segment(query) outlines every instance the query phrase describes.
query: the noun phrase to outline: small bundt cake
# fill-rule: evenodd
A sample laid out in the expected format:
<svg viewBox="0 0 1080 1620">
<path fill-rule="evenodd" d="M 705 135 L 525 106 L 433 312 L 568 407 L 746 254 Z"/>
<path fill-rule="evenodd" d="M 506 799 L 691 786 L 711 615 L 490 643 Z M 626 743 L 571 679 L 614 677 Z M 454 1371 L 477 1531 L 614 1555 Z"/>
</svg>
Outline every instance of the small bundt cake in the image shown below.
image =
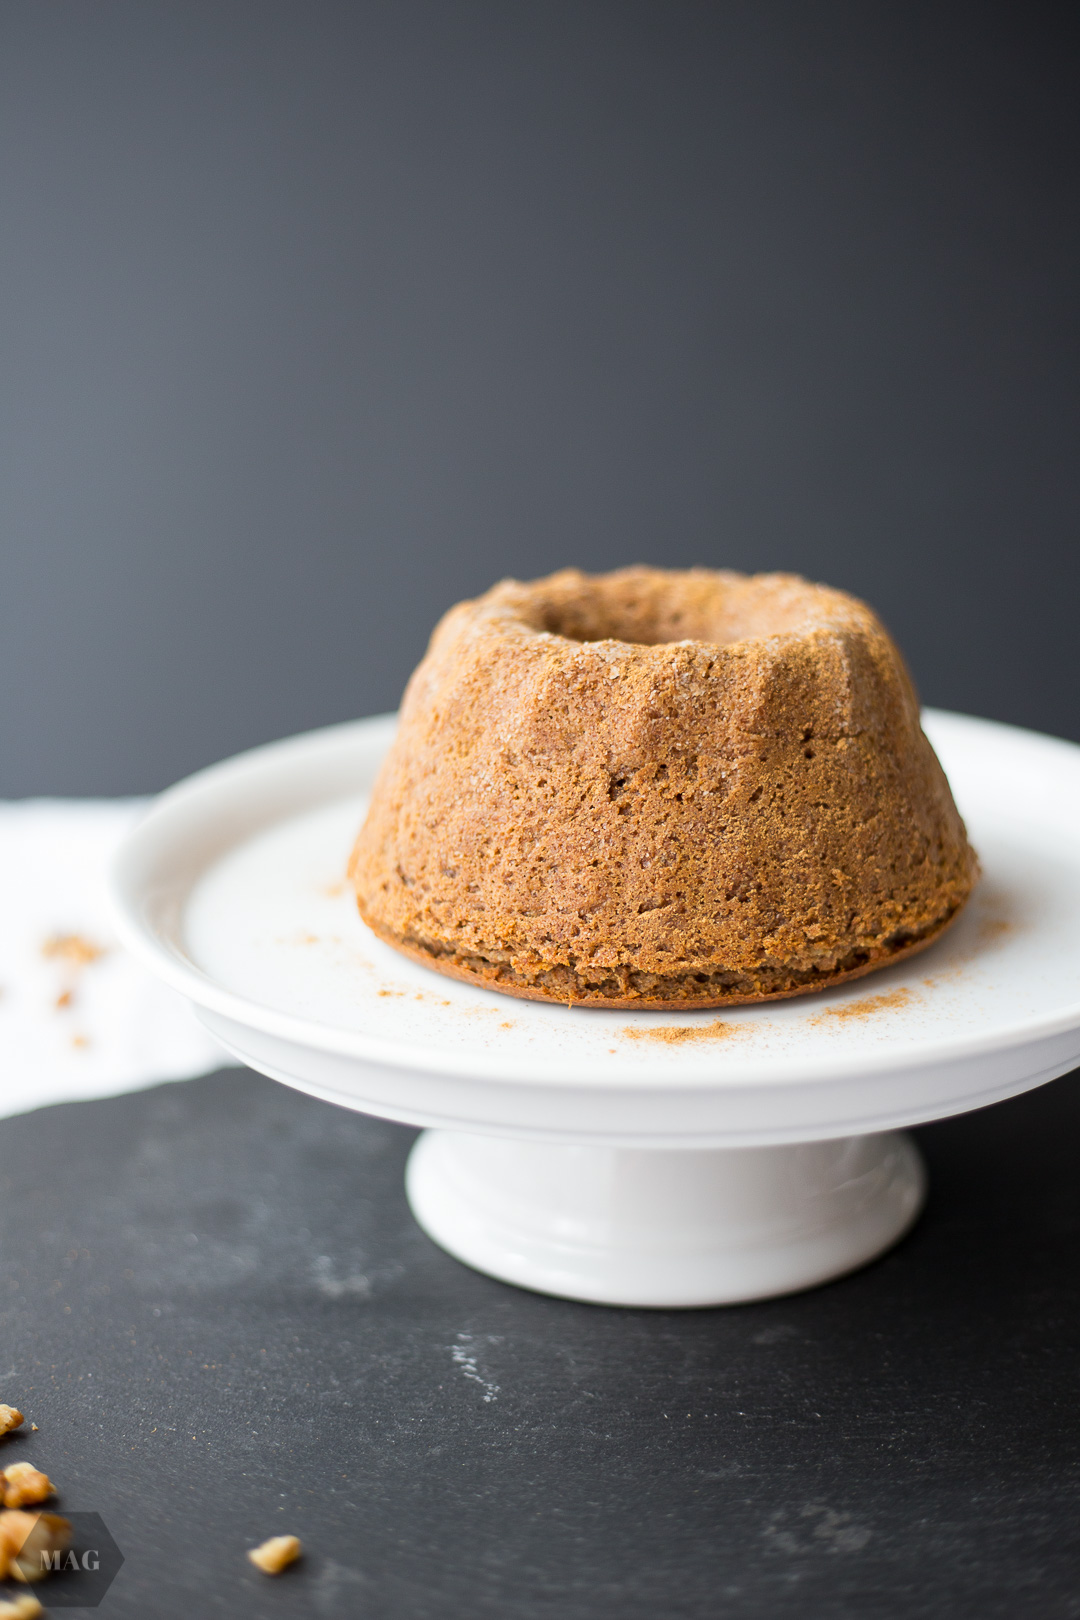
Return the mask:
<svg viewBox="0 0 1080 1620">
<path fill-rule="evenodd" d="M 636 567 L 597 577 L 569 569 L 529 584 L 507 581 L 446 613 L 406 691 L 398 734 L 383 765 L 348 869 L 363 919 L 384 941 L 441 973 L 522 997 L 611 1008 L 707 1008 L 812 992 L 886 965 L 929 944 L 955 916 L 976 883 L 977 863 L 939 763 L 921 730 L 918 703 L 899 653 L 871 610 L 846 594 L 790 576 Z"/>
</svg>

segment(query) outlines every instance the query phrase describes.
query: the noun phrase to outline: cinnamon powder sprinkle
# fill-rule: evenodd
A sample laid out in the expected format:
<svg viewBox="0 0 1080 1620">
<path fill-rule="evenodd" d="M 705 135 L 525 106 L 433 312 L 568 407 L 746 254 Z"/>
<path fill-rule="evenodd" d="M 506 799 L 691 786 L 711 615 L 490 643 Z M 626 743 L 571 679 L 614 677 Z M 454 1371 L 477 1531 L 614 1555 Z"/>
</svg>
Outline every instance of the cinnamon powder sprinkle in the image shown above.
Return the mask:
<svg viewBox="0 0 1080 1620">
<path fill-rule="evenodd" d="M 811 1022 L 816 1024 L 825 1019 L 835 1019 L 844 1021 L 869 1019 L 877 1013 L 900 1008 L 910 1004 L 915 998 L 911 989 L 901 986 L 890 992 L 865 998 L 838 1006 L 825 1009 Z"/>
<path fill-rule="evenodd" d="M 707 1023 L 690 1025 L 669 1025 L 644 1028 L 626 1025 L 621 1032 L 623 1039 L 656 1042 L 669 1045 L 679 1045 L 690 1042 L 725 1039 L 736 1032 L 737 1027 L 718 1018 Z"/>
<path fill-rule="evenodd" d="M 991 944 L 1013 932 L 1015 926 L 1011 920 L 1002 916 L 987 915 L 981 918 L 978 925 L 978 942 L 979 946 Z"/>
</svg>

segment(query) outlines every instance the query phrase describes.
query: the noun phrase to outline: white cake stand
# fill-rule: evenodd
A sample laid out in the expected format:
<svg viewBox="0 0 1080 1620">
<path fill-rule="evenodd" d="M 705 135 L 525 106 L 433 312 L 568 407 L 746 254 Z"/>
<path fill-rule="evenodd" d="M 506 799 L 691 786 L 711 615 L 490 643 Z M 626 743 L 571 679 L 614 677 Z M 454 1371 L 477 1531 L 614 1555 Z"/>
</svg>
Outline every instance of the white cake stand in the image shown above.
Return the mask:
<svg viewBox="0 0 1080 1620">
<path fill-rule="evenodd" d="M 983 721 L 933 712 L 925 718 L 985 866 L 981 888 L 956 926 L 923 955 L 829 993 L 721 1013 L 612 1013 L 528 1002 L 472 988 L 415 965 L 381 944 L 360 922 L 342 874 L 370 784 L 393 730 L 393 717 L 342 725 L 255 750 L 190 778 L 162 796 L 122 849 L 113 883 L 123 938 L 151 968 L 190 999 L 207 1028 L 242 1062 L 313 1095 L 372 1114 L 427 1127 L 408 1162 L 407 1193 L 419 1224 L 450 1253 L 491 1275 L 547 1293 L 611 1304 L 664 1307 L 726 1304 L 801 1289 L 860 1266 L 897 1240 L 919 1213 L 925 1178 L 916 1149 L 896 1128 L 982 1106 L 1052 1079 L 1080 1063 L 1080 747 Z"/>
</svg>

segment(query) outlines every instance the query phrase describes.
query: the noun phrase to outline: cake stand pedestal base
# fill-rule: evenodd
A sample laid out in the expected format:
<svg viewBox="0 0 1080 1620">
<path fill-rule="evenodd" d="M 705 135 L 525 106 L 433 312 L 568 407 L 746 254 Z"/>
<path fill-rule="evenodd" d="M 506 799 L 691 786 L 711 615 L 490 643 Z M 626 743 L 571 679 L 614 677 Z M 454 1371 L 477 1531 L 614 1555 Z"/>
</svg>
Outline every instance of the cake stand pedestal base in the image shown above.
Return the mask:
<svg viewBox="0 0 1080 1620">
<path fill-rule="evenodd" d="M 411 1152 L 406 1179 L 409 1202 L 419 1224 L 441 1247 L 476 1269 L 539 1292 L 610 1305 L 668 1308 L 730 1304 L 802 1290 L 861 1266 L 894 1244 L 915 1220 L 925 1197 L 925 1173 L 917 1150 L 906 1134 L 891 1132 L 790 1145 L 706 1150 L 641 1149 L 556 1145 L 435 1129 L 423 1132 Z"/>
</svg>

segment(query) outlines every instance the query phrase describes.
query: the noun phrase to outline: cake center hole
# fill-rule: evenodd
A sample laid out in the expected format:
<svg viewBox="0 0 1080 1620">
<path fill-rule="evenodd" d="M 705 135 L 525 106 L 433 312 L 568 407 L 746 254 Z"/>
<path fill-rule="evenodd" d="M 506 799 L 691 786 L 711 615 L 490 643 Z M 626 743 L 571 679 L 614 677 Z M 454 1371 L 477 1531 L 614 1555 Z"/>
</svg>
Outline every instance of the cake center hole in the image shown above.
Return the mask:
<svg viewBox="0 0 1080 1620">
<path fill-rule="evenodd" d="M 744 640 L 781 634 L 821 622 L 823 609 L 815 600 L 815 589 L 779 576 L 747 580 L 740 576 L 690 571 L 681 577 L 645 570 L 629 570 L 613 576 L 554 576 L 547 591 L 540 592 L 530 605 L 530 622 L 534 628 L 581 643 L 612 641 L 641 646 L 660 646 L 692 641 L 720 647 Z"/>
<path fill-rule="evenodd" d="M 713 617 L 679 604 L 661 604 L 653 600 L 639 601 L 629 599 L 617 604 L 585 600 L 551 607 L 543 614 L 540 627 L 549 632 L 583 644 L 611 640 L 636 645 L 652 646 L 691 640 L 715 642 L 729 638 L 719 635 Z"/>
</svg>

